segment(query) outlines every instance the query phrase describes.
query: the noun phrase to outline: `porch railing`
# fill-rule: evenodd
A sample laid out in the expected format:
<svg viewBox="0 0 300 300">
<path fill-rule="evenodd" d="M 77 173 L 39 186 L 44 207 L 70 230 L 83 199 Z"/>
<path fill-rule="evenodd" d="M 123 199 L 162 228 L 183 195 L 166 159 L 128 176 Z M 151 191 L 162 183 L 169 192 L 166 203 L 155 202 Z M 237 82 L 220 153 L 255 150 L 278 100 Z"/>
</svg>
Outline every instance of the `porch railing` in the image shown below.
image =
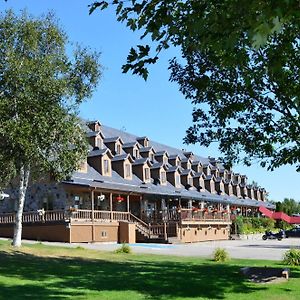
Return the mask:
<svg viewBox="0 0 300 300">
<path fill-rule="evenodd" d="M 192 209 L 181 209 L 180 213 L 180 217 L 181 221 L 199 221 L 220 222 L 230 222 L 230 216 L 231 215 L 226 212 L 219 212 L 221 211 L 214 212 L 200 211 L 196 211 Z"/>
<path fill-rule="evenodd" d="M 54 210 L 52 211 L 44 211 L 28 212 L 24 212 L 22 218 L 22 222 L 24 223 L 45 222 L 52 222 L 63 221 L 67 219 L 68 219 L 68 214 L 66 211 L 58 210 Z M 8 213 L 6 214 L 0 214 L 0 224 L 8 224 L 15 223 L 15 214 L 13 213 Z"/>
</svg>

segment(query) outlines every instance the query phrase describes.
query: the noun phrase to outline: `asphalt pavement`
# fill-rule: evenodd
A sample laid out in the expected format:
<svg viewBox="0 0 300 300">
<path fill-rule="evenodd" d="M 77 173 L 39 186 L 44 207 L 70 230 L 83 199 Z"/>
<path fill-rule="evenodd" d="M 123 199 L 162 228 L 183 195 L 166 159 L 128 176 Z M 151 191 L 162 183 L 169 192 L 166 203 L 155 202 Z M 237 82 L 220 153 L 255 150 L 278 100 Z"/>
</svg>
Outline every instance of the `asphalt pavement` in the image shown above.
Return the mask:
<svg viewBox="0 0 300 300">
<path fill-rule="evenodd" d="M 216 248 L 220 247 L 226 249 L 232 258 L 262 259 L 265 260 L 281 260 L 285 252 L 286 251 L 292 248 L 300 249 L 300 238 L 288 238 L 280 241 L 276 240 L 236 240 L 214 241 L 203 242 L 187 244 L 155 244 L 147 243 L 129 244 L 134 253 L 143 253 L 165 255 L 187 256 L 196 257 L 211 257 Z M 89 249 L 105 251 L 113 251 L 120 247 L 120 244 L 112 243 L 77 243 L 71 244 L 52 242 L 42 242 L 42 244 L 69 247 L 75 247 L 80 246 Z M 35 243 L 37 242 L 24 240 L 23 243 Z"/>
</svg>

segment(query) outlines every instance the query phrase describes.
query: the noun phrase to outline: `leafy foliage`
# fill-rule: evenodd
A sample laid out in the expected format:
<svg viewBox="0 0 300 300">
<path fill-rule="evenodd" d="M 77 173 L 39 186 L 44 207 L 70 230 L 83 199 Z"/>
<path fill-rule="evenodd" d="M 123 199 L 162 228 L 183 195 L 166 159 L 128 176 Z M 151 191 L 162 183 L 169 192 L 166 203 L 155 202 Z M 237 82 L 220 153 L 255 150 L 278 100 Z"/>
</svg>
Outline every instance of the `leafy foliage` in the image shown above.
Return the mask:
<svg viewBox="0 0 300 300">
<path fill-rule="evenodd" d="M 87 149 L 85 135 L 80 125 L 80 121 L 77 117 L 78 106 L 86 98 L 90 97 L 98 81 L 101 69 L 98 61 L 99 53 L 89 53 L 87 49 L 76 48 L 72 59 L 68 59 L 65 48 L 67 41 L 66 34 L 60 29 L 53 15 L 49 14 L 40 18 L 34 18 L 24 12 L 19 16 L 10 11 L 0 16 L 0 116 L 1 120 L 0 137 L 0 162 L 2 167 L 0 175 L 2 186 L 16 175 L 22 164 L 30 167 L 32 178 L 39 177 L 43 171 L 48 171 L 58 179 L 64 178 L 68 174 L 78 167 L 80 160 L 85 157 Z"/>
<path fill-rule="evenodd" d="M 236 223 L 237 229 L 237 233 L 240 234 L 261 233 L 265 232 L 266 230 L 268 231 L 272 231 L 275 227 L 275 221 L 272 219 L 260 217 L 246 217 L 238 216 L 233 222 L 233 227 L 234 229 Z"/>
<path fill-rule="evenodd" d="M 294 200 L 295 199 L 288 198 L 286 198 L 282 201 L 284 202 L 276 202 L 276 211 L 281 211 L 291 216 L 291 215 L 300 213 L 300 203 Z"/>
<path fill-rule="evenodd" d="M 299 266 L 300 264 L 300 250 L 298 249 L 291 249 L 287 251 L 286 251 L 284 255 L 283 262 L 285 264 L 293 266 Z"/>
<path fill-rule="evenodd" d="M 130 1 L 113 0 L 110 4 L 106 1 L 95 1 L 90 6 L 90 14 L 98 8 L 103 10 L 111 5 L 115 7 L 117 20 L 125 23 L 132 31 L 143 30 L 141 38 L 150 37 L 154 45 L 154 54 L 150 46 L 137 45 L 139 49 L 131 49 L 123 71 L 129 71 L 147 78 L 148 74 L 147 66 L 157 62 L 160 52 L 171 46 L 180 47 L 182 57 L 172 59 L 170 63 L 171 81 L 178 82 L 181 93 L 194 104 L 193 125 L 187 130 L 186 143 L 199 143 L 204 146 L 218 141 L 220 151 L 224 154 L 223 160 L 227 165 L 242 162 L 248 165 L 254 160 L 271 170 L 285 164 L 296 165 L 297 170 L 300 171 L 300 126 L 299 75 L 299 10 L 295 1 L 280 2 L 264 1 L 250 1 L 246 2 L 197 0 L 179 1 L 172 0 Z"/>
<path fill-rule="evenodd" d="M 228 252 L 227 253 L 226 249 L 220 248 L 218 248 L 214 251 L 213 256 L 214 261 L 219 262 L 225 262 L 229 260 L 230 258 Z"/>
<path fill-rule="evenodd" d="M 11 182 L 17 183 L 18 197 L 16 204 L 16 221 L 13 242 L 14 246 L 21 246 L 22 215 L 29 179 L 34 180 L 40 178 L 44 174 L 50 174 L 53 179 L 62 179 L 79 167 L 80 162 L 86 158 L 88 146 L 85 135 L 77 115 L 79 105 L 87 98 L 91 97 L 92 93 L 98 82 L 101 71 L 99 60 L 99 54 L 77 46 L 71 58 L 66 54 L 67 36 L 59 26 L 53 14 L 48 14 L 40 18 L 33 18 L 24 11 L 20 15 L 16 15 L 12 10 L 0 15 L 0 117 L 1 121 L 0 134 L 0 188 Z"/>
<path fill-rule="evenodd" d="M 129 245 L 128 245 L 124 243 L 123 243 L 121 247 L 115 250 L 115 253 L 120 253 L 118 254 L 123 253 L 128 254 L 132 253 L 132 251 Z"/>
</svg>

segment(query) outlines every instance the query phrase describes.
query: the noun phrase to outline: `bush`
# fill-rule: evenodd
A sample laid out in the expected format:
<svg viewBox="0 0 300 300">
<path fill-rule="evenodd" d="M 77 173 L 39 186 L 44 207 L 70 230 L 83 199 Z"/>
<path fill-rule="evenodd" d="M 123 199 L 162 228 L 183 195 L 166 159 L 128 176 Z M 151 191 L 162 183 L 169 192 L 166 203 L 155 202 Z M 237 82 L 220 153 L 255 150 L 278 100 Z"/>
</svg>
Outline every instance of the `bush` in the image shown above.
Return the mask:
<svg viewBox="0 0 300 300">
<path fill-rule="evenodd" d="M 224 262 L 229 260 L 229 256 L 228 252 L 225 249 L 221 248 L 217 248 L 213 254 L 213 257 L 214 261 L 219 262 Z"/>
<path fill-rule="evenodd" d="M 128 245 L 124 243 L 123 243 L 121 247 L 116 250 L 115 253 L 124 253 L 128 254 L 132 253 L 132 251 L 129 245 Z"/>
<path fill-rule="evenodd" d="M 299 266 L 300 264 L 300 250 L 296 249 L 291 249 L 287 251 L 286 251 L 283 258 L 283 263 L 288 265 L 295 266 Z"/>
</svg>

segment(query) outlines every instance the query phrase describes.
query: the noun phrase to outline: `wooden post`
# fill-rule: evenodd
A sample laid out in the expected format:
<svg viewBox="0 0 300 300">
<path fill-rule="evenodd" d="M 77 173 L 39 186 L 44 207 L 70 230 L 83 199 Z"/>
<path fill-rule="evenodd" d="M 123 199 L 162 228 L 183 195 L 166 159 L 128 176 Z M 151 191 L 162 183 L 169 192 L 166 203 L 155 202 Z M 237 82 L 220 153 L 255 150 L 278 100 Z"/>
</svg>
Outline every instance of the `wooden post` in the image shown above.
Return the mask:
<svg viewBox="0 0 300 300">
<path fill-rule="evenodd" d="M 164 240 L 167 241 L 167 226 L 165 221 L 164 224 Z"/>
<path fill-rule="evenodd" d="M 113 196 L 111 192 L 110 194 L 110 221 L 112 222 L 113 217 L 112 208 L 113 200 Z"/>
<path fill-rule="evenodd" d="M 128 193 L 127 198 L 127 211 L 129 214 L 130 210 L 130 205 L 129 207 L 130 203 L 130 196 Z"/>
<path fill-rule="evenodd" d="M 142 205 L 143 207 L 142 199 L 143 201 L 143 197 L 144 196 L 140 195 L 140 216 L 139 216 L 141 220 L 142 218 L 142 214 L 143 208 Z"/>
<path fill-rule="evenodd" d="M 94 219 L 94 190 L 92 190 L 91 193 L 91 202 L 92 208 L 91 206 L 92 216 L 92 242 L 96 241 L 95 240 L 95 234 Z"/>
</svg>

